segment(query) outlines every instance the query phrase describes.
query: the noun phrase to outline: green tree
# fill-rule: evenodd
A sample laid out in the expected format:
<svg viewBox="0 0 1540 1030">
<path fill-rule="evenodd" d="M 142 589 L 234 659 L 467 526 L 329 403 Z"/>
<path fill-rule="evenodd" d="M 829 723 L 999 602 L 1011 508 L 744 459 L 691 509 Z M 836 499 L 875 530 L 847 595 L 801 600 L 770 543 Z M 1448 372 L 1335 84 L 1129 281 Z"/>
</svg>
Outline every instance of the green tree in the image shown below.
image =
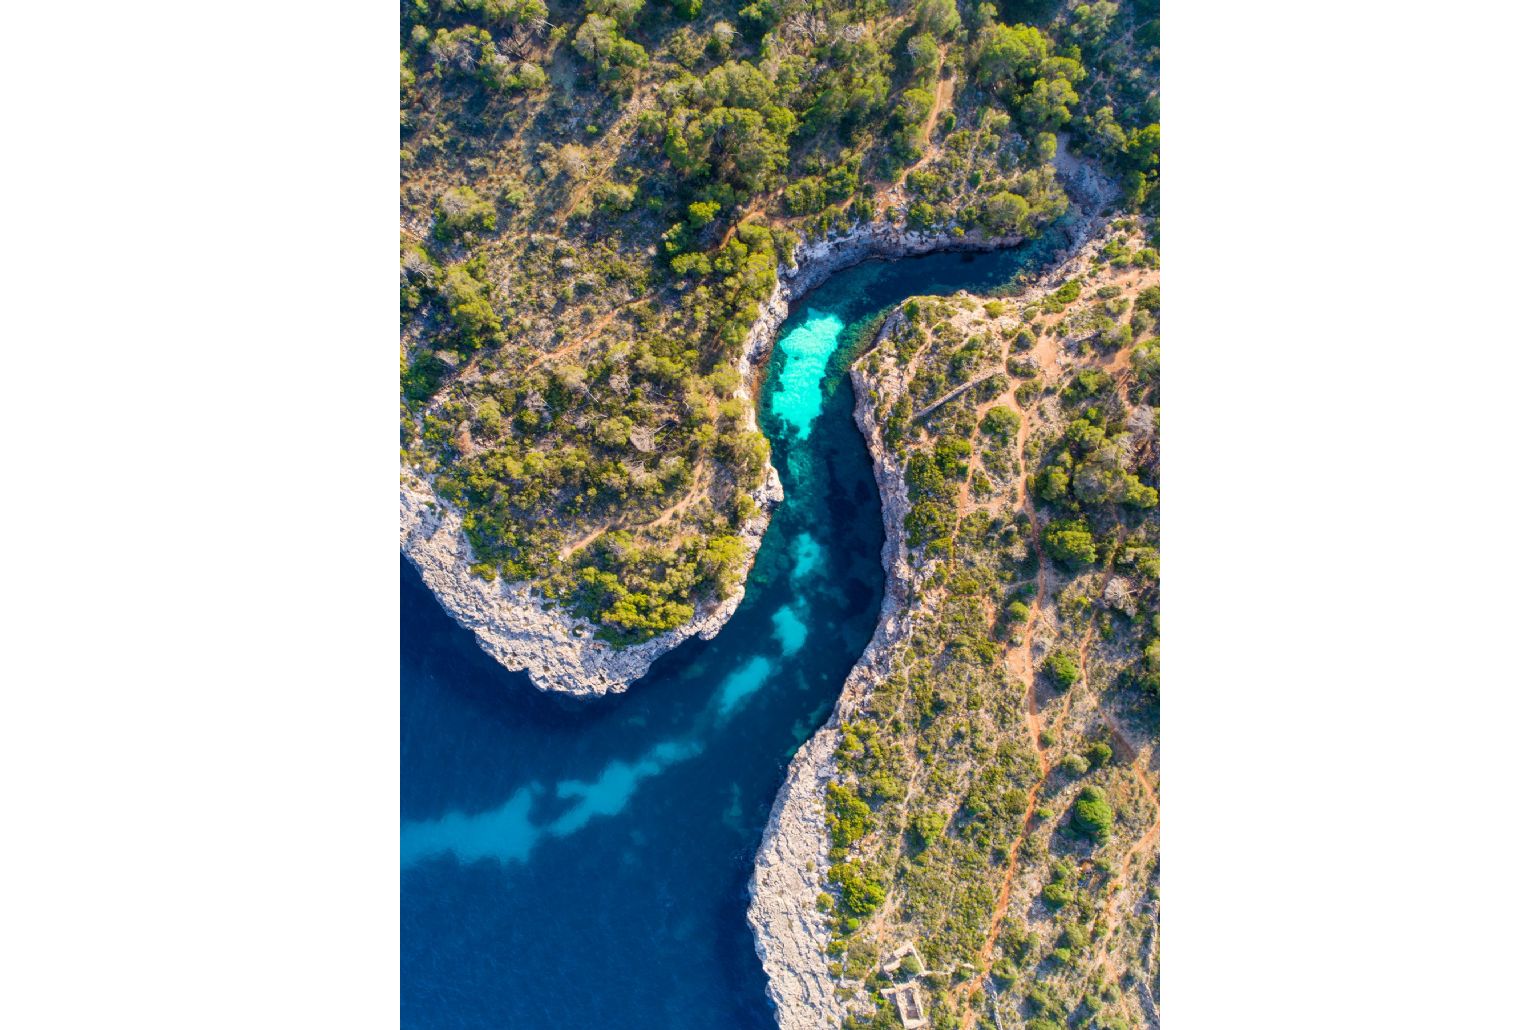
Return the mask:
<svg viewBox="0 0 1540 1030">
<path fill-rule="evenodd" d="M 799 216 L 815 213 L 824 207 L 826 200 L 826 185 L 820 177 L 811 176 L 794 181 L 785 188 L 784 201 L 788 213 Z"/>
<path fill-rule="evenodd" d="M 845 910 L 857 917 L 871 914 L 877 910 L 885 899 L 886 892 L 881 883 L 866 875 L 858 863 L 840 862 L 830 867 L 829 880 L 840 889 L 841 902 Z"/>
<path fill-rule="evenodd" d="M 981 32 L 981 44 L 977 64 L 979 81 L 987 86 L 1014 85 L 1018 80 L 1035 76 L 1049 52 L 1049 43 L 1036 27 L 1021 25 L 1003 25 L 995 24 Z"/>
<path fill-rule="evenodd" d="M 541 0 L 481 0 L 481 10 L 491 23 L 510 26 L 544 21 L 548 15 L 547 5 Z"/>
<path fill-rule="evenodd" d="M 826 791 L 826 822 L 831 832 L 831 842 L 835 848 L 845 849 L 868 833 L 874 826 L 871 809 L 852 789 L 839 784 L 831 784 Z"/>
<path fill-rule="evenodd" d="M 612 18 L 621 28 L 627 28 L 634 22 L 637 15 L 645 6 L 645 0 L 586 0 L 585 11 Z"/>
<path fill-rule="evenodd" d="M 1103 791 L 1098 788 L 1089 786 L 1082 789 L 1072 807 L 1071 816 L 1071 826 L 1078 833 L 1097 842 L 1104 842 L 1110 835 L 1114 820 L 1114 813 Z"/>
<path fill-rule="evenodd" d="M 1032 208 L 1026 199 L 1017 194 L 1007 191 L 999 191 L 986 200 L 984 221 L 987 227 L 998 233 L 1019 233 L 1026 229 L 1031 222 Z"/>
<path fill-rule="evenodd" d="M 914 25 L 919 31 L 931 33 L 938 38 L 947 38 L 962 24 L 955 0 L 921 0 L 915 9 Z"/>
<path fill-rule="evenodd" d="M 1069 687 L 1079 678 L 1079 665 L 1074 655 L 1064 650 L 1058 650 L 1045 657 L 1042 667 L 1044 673 L 1052 683 L 1061 689 Z"/>
<path fill-rule="evenodd" d="M 715 219 L 720 209 L 720 204 L 713 199 L 689 203 L 687 210 L 688 220 L 691 228 L 701 229 Z"/>
<path fill-rule="evenodd" d="M 1063 756 L 1058 763 L 1060 768 L 1072 776 L 1079 776 L 1085 774 L 1089 768 L 1089 762 L 1081 755 L 1071 753 Z"/>
<path fill-rule="evenodd" d="M 450 317 L 462 341 L 472 346 L 483 346 L 501 337 L 502 323 L 491 305 L 487 284 L 473 274 L 465 262 L 446 268 L 442 291 Z"/>
<path fill-rule="evenodd" d="M 936 812 L 924 812 L 915 816 L 911 822 L 911 832 L 926 848 L 937 842 L 944 833 L 947 823 L 947 819 L 943 814 Z"/>
<path fill-rule="evenodd" d="M 982 420 L 981 427 L 985 433 L 1002 441 L 1014 440 L 1020 426 L 1020 417 L 1015 411 L 1005 405 L 996 405 L 989 409 Z"/>
<path fill-rule="evenodd" d="M 1098 557 L 1094 538 L 1085 522 L 1079 519 L 1056 519 L 1050 523 L 1044 535 L 1044 546 L 1052 558 L 1072 568 L 1094 563 Z"/>
</svg>

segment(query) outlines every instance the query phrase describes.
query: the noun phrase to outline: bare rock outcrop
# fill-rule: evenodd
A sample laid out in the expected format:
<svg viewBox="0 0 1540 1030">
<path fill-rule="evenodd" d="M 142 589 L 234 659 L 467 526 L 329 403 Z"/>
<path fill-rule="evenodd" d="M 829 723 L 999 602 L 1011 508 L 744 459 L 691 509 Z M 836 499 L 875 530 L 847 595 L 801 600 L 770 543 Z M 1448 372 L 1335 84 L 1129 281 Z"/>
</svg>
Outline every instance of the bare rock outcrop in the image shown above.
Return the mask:
<svg viewBox="0 0 1540 1030">
<path fill-rule="evenodd" d="M 683 626 L 640 644 L 618 648 L 596 637 L 594 624 L 571 616 L 541 594 L 532 584 L 484 580 L 469 569 L 474 561 L 460 513 L 433 493 L 432 487 L 410 469 L 402 469 L 400 520 L 401 548 L 448 614 L 473 633 L 484 650 L 510 670 L 526 670 L 537 687 L 586 697 L 621 691 L 646 673 L 655 659 L 694 635 L 709 640 L 722 628 L 741 602 L 747 568 L 734 596 L 704 611 Z M 798 244 L 792 265 L 779 268 L 777 285 L 748 334 L 738 365 L 741 384 L 736 394 L 745 401 L 752 429 L 756 429 L 754 399 L 749 391 L 753 368 L 767 357 L 792 304 L 835 272 L 873 257 L 904 257 L 945 249 L 993 249 L 1019 244 L 1022 238 L 911 232 L 887 221 L 859 225 L 844 234 Z M 767 463 L 764 482 L 751 495 L 759 509 L 740 533 L 752 562 L 767 526 L 771 507 L 784 497 L 774 468 Z"/>
<path fill-rule="evenodd" d="M 839 724 L 856 713 L 876 684 L 889 674 L 896 646 L 910 630 L 910 596 L 915 574 L 905 542 L 904 523 L 909 507 L 901 461 L 885 447 L 874 409 L 873 383 L 859 368 L 851 371 L 856 401 L 856 418 L 871 451 L 884 519 L 883 565 L 886 571 L 885 591 L 876 632 L 848 677 L 829 721 L 795 754 L 762 838 L 750 887 L 749 921 L 754 933 L 756 951 L 769 977 L 767 992 L 774 1002 L 781 1030 L 827 1030 L 840 1026 L 844 1013 L 826 952 L 831 930 L 816 905 L 828 873 L 828 833 L 825 821 L 825 790 L 836 769 L 835 754 Z"/>
<path fill-rule="evenodd" d="M 586 697 L 623 690 L 647 671 L 653 661 L 691 636 L 712 639 L 735 611 L 745 592 L 741 581 L 732 597 L 701 613 L 685 625 L 640 644 L 620 649 L 596 637 L 594 624 L 571 616 L 529 584 L 484 579 L 470 570 L 474 560 L 459 512 L 442 500 L 417 476 L 403 469 L 400 490 L 400 547 L 447 612 L 472 633 L 485 651 L 510 670 L 526 670 L 537 687 Z M 766 481 L 753 495 L 760 512 L 745 523 L 741 535 L 751 554 L 756 551 L 768 525 L 770 507 L 783 496 L 780 482 L 772 467 Z"/>
<path fill-rule="evenodd" d="M 824 793 L 836 770 L 835 755 L 840 724 L 858 714 L 875 685 L 890 673 L 894 657 L 912 625 L 914 584 L 930 570 L 913 566 L 903 526 L 909 507 L 902 462 L 885 445 L 876 410 L 876 398 L 895 399 L 906 389 L 899 371 L 888 360 L 869 371 L 852 367 L 856 419 L 871 453 L 882 506 L 885 535 L 882 556 L 885 573 L 885 591 L 877 630 L 849 675 L 830 718 L 794 756 L 763 835 L 750 885 L 749 920 L 781 1030 L 829 1030 L 840 1026 L 847 1011 L 825 950 L 832 934 L 816 903 L 827 881 L 829 842 Z M 1039 280 L 1087 262 L 1089 246 L 1106 225 L 1108 207 L 1116 196 L 1116 187 L 1094 166 L 1066 155 L 1059 163 L 1059 172 L 1073 203 L 1063 246 Z M 877 347 L 905 316 L 896 309 L 878 332 Z M 923 253 L 934 246 L 900 253 Z"/>
</svg>

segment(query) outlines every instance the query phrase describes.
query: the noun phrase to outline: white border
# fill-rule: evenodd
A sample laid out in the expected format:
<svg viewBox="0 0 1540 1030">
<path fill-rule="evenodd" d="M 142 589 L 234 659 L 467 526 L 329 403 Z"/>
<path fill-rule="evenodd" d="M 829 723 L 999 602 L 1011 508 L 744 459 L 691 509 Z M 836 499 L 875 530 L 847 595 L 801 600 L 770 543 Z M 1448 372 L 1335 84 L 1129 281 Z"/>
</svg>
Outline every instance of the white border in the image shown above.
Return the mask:
<svg viewBox="0 0 1540 1030">
<path fill-rule="evenodd" d="M 5 371 L 9 451 L 0 763 L 9 829 L 0 899 L 4 1026 L 383 1026 L 397 1019 L 396 367 L 396 11 L 389 5 L 335 2 L 290 9 L 84 1 L 64 11 L 33 4 L 9 12 Z M 1171 1 L 1165 14 L 1163 291 L 1165 296 L 1163 1013 L 1172 1027 L 1505 1026 L 1526 1009 L 1536 905 L 1529 869 L 1529 730 L 1537 724 L 1532 649 L 1534 419 L 1532 7 L 1309 2 L 1284 7 Z"/>
</svg>

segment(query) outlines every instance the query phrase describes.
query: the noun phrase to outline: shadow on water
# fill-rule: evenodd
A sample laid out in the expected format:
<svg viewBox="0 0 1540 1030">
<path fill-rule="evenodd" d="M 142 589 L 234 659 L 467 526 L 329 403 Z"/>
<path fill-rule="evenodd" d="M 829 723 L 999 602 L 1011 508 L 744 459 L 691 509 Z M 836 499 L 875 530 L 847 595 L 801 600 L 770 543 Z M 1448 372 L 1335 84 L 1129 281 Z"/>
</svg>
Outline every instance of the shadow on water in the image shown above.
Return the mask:
<svg viewBox="0 0 1540 1030">
<path fill-rule="evenodd" d="M 1037 256 L 1020 249 L 983 255 L 946 254 L 861 265 L 836 275 L 791 312 L 767 371 L 760 411 L 788 496 L 770 523 L 740 609 L 714 641 L 688 641 L 623 695 L 582 703 L 541 693 L 491 660 L 444 614 L 407 562 L 401 565 L 401 1011 L 403 1027 L 597 1029 L 632 1022 L 675 1028 L 774 1027 L 745 915 L 746 887 L 759 837 L 790 757 L 824 719 L 874 627 L 882 590 L 880 506 L 845 372 L 864 327 L 884 308 L 914 294 L 1003 287 Z"/>
</svg>

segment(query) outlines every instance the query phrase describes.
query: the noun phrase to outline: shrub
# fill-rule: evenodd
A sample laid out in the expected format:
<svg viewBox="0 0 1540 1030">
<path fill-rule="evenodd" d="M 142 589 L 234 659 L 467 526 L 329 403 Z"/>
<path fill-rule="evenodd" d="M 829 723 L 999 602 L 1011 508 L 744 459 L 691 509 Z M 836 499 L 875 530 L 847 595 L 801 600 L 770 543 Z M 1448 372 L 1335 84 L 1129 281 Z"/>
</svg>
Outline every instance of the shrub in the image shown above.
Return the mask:
<svg viewBox="0 0 1540 1030">
<path fill-rule="evenodd" d="M 1085 753 L 1087 759 L 1093 768 L 1099 768 L 1108 763 L 1113 756 L 1113 752 L 1109 745 L 1098 740 L 1088 746 Z"/>
<path fill-rule="evenodd" d="M 944 834 L 947 821 L 946 817 L 940 813 L 934 812 L 926 812 L 915 816 L 911 823 L 911 833 L 926 847 L 933 845 Z"/>
<path fill-rule="evenodd" d="M 1069 280 L 1056 289 L 1048 298 L 1054 302 L 1063 305 L 1077 300 L 1081 293 L 1082 282 L 1077 278 Z"/>
<path fill-rule="evenodd" d="M 1130 365 L 1137 380 L 1142 383 L 1148 384 L 1158 381 L 1159 375 L 1160 354 L 1159 337 L 1153 337 L 1142 342 L 1135 347 L 1130 356 Z"/>
<path fill-rule="evenodd" d="M 1030 223 L 1032 214 L 1031 206 L 1025 198 L 1007 191 L 1001 191 L 990 197 L 985 206 L 984 221 L 985 225 L 992 230 L 1001 233 L 1019 233 L 1025 230 Z"/>
<path fill-rule="evenodd" d="M 1044 543 L 1047 550 L 1054 559 L 1072 568 L 1090 564 L 1096 561 L 1097 553 L 1094 538 L 1084 520 L 1057 519 L 1051 522 L 1044 535 Z"/>
<path fill-rule="evenodd" d="M 1059 943 L 1075 951 L 1082 951 L 1090 945 L 1090 935 L 1084 926 L 1075 923 L 1071 923 L 1065 926 Z"/>
<path fill-rule="evenodd" d="M 1036 479 L 1035 485 L 1037 494 L 1040 499 L 1050 503 L 1059 501 L 1069 495 L 1071 482 L 1069 469 L 1063 465 L 1055 464 L 1044 470 Z"/>
<path fill-rule="evenodd" d="M 632 185 L 608 182 L 597 187 L 595 191 L 600 207 L 609 213 L 623 213 L 630 210 L 634 202 L 637 189 Z"/>
<path fill-rule="evenodd" d="M 403 397 L 410 403 L 420 403 L 426 401 L 438 388 L 445 373 L 450 367 L 429 351 L 416 355 L 408 364 L 403 357 L 402 382 L 401 389 Z"/>
<path fill-rule="evenodd" d="M 853 791 L 843 785 L 832 784 L 827 788 L 826 822 L 830 829 L 833 847 L 844 849 L 866 834 L 874 825 L 870 807 Z"/>
<path fill-rule="evenodd" d="M 1010 621 L 1014 623 L 1025 623 L 1030 617 L 1030 610 L 1029 606 L 1020 601 L 1012 601 L 1007 608 L 1007 616 Z"/>
<path fill-rule="evenodd" d="M 1098 842 L 1104 842 L 1110 834 L 1114 819 L 1114 813 L 1104 793 L 1096 787 L 1087 787 L 1082 789 L 1072 807 L 1071 814 L 1071 825 L 1074 830 L 1083 836 Z"/>
<path fill-rule="evenodd" d="M 868 915 L 877 910 L 885 899 L 885 890 L 879 882 L 866 876 L 858 864 L 842 861 L 832 866 L 829 873 L 830 881 L 840 888 L 841 904 L 853 916 Z"/>
<path fill-rule="evenodd" d="M 1087 759 L 1077 754 L 1072 753 L 1064 756 L 1058 764 L 1060 769 L 1073 776 L 1084 775 L 1090 767 Z"/>
<path fill-rule="evenodd" d="M 496 209 L 493 203 L 482 198 L 469 186 L 458 186 L 450 189 L 441 196 L 436 208 L 434 232 L 441 240 L 448 240 L 471 231 L 490 231 L 496 226 Z"/>
<path fill-rule="evenodd" d="M 472 346 L 481 346 L 493 341 L 501 335 L 502 324 L 491 304 L 486 284 L 474 275 L 467 264 L 452 265 L 447 269 L 443 289 L 444 299 L 450 315 L 462 341 Z"/>
<path fill-rule="evenodd" d="M 1063 649 L 1052 653 L 1044 659 L 1042 667 L 1044 674 L 1060 689 L 1067 688 L 1077 680 L 1079 675 L 1078 663 L 1074 655 Z"/>
<path fill-rule="evenodd" d="M 1062 392 L 1063 399 L 1069 403 L 1075 403 L 1099 393 L 1111 385 L 1112 379 L 1109 374 L 1099 369 L 1084 369 L 1074 375 Z"/>
<path fill-rule="evenodd" d="M 481 401 L 477 407 L 472 421 L 475 432 L 484 437 L 495 437 L 500 430 L 503 414 L 495 398 L 487 397 Z"/>
<path fill-rule="evenodd" d="M 1014 439 L 1020 425 L 1020 417 L 1011 408 L 998 404 L 987 411 L 981 423 L 982 430 L 989 435 L 1003 441 Z"/>
<path fill-rule="evenodd" d="M 687 206 L 687 215 L 690 227 L 700 229 L 715 219 L 720 209 L 720 204 L 713 200 L 693 202 Z"/>
</svg>

